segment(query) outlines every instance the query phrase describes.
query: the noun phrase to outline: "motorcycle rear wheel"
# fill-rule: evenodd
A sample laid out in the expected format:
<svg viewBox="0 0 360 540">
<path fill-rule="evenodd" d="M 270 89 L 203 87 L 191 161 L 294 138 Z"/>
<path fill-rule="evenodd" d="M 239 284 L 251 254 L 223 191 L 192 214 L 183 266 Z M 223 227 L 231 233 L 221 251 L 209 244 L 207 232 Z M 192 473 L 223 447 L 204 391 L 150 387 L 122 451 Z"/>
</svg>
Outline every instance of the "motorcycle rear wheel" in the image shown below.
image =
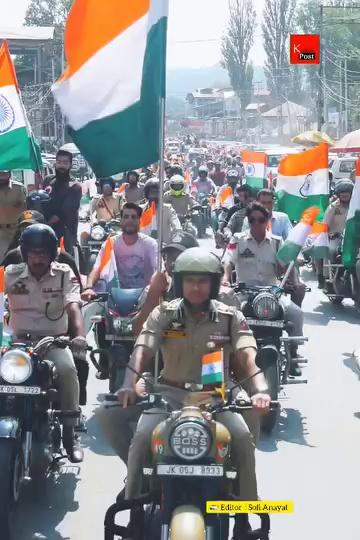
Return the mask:
<svg viewBox="0 0 360 540">
<path fill-rule="evenodd" d="M 265 369 L 264 374 L 265 378 L 267 382 L 270 396 L 272 400 L 277 401 L 278 399 L 280 381 L 279 376 L 279 367 L 278 362 L 274 364 L 270 365 Z M 279 410 L 275 409 L 269 411 L 266 415 L 262 417 L 261 422 L 261 427 L 262 431 L 270 435 L 278 422 Z"/>
<path fill-rule="evenodd" d="M 2 439 L 0 442 L 0 528 L 2 540 L 11 540 L 12 534 L 13 522 L 12 518 L 15 505 L 19 499 L 19 495 L 21 472 L 21 457 L 14 441 L 9 439 Z"/>
</svg>

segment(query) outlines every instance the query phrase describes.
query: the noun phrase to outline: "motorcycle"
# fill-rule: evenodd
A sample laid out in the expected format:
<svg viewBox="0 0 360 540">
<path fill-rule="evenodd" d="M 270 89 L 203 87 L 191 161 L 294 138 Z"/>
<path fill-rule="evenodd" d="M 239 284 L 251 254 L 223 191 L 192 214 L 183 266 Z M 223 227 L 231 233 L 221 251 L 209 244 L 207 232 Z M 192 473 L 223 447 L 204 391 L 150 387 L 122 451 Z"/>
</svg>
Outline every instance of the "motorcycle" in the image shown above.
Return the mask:
<svg viewBox="0 0 360 540">
<path fill-rule="evenodd" d="M 59 400 L 56 385 L 57 374 L 54 365 L 46 359 L 46 354 L 51 347 L 67 347 L 71 341 L 65 337 L 47 337 L 38 342 L 34 347 L 21 343 L 14 343 L 1 350 L 0 367 L 0 527 L 2 540 L 10 540 L 11 534 L 13 513 L 19 500 L 23 484 L 29 482 L 35 474 L 45 476 L 47 472 L 55 470 L 58 462 L 67 457 L 62 445 L 61 420 L 65 418 L 78 418 L 81 411 L 67 411 L 57 409 Z"/>
<path fill-rule="evenodd" d="M 206 238 L 206 233 L 207 227 L 211 225 L 211 208 L 209 202 L 209 196 L 203 193 L 199 193 L 196 198 L 199 206 L 199 213 L 197 229 L 198 229 L 198 239 Z"/>
<path fill-rule="evenodd" d="M 341 304 L 345 298 L 349 298 L 355 301 L 356 305 L 358 305 L 359 299 L 359 285 L 355 268 L 350 269 L 346 269 L 342 263 L 342 235 L 338 234 L 335 234 L 329 237 L 332 240 L 339 239 L 339 244 L 334 255 L 333 259 L 326 264 L 324 264 L 324 268 L 328 268 L 329 276 L 325 281 L 324 294 L 328 297 L 330 302 L 337 305 Z"/>
<path fill-rule="evenodd" d="M 202 205 L 194 205 L 188 212 L 185 216 L 179 216 L 180 222 L 184 231 L 190 234 L 195 238 L 197 237 L 200 238 L 201 230 L 203 230 L 203 226 L 202 222 L 203 218 L 202 213 Z"/>
<path fill-rule="evenodd" d="M 271 399 L 278 400 L 282 386 L 286 384 L 306 383 L 308 381 L 297 378 L 292 378 L 289 374 L 292 360 L 290 344 L 300 344 L 309 340 L 302 336 L 283 336 L 284 332 L 290 328 L 290 323 L 286 323 L 284 310 L 280 302 L 280 298 L 284 294 L 284 290 L 276 286 L 260 286 L 248 287 L 243 283 L 239 283 L 233 287 L 240 301 L 242 311 L 247 320 L 249 326 L 253 332 L 259 349 L 270 346 L 276 357 L 276 361 L 271 361 L 264 368 L 264 373 L 268 386 Z M 264 432 L 271 433 L 277 423 L 279 410 L 272 410 L 262 418 L 261 427 Z"/>
<path fill-rule="evenodd" d="M 90 357 L 97 370 L 101 370 L 100 364 L 96 359 L 96 355 L 100 355 L 101 361 L 108 364 L 109 372 L 109 391 L 114 392 L 120 388 L 123 381 L 127 363 L 131 355 L 136 338 L 133 333 L 132 324 L 132 319 L 138 311 L 144 289 L 124 289 L 112 287 L 110 292 L 98 294 L 94 301 L 100 301 L 104 303 L 104 315 L 96 315 L 90 319 L 94 323 L 94 328 L 95 338 L 98 348 L 92 351 Z"/>
<path fill-rule="evenodd" d="M 85 266 L 85 270 L 84 274 L 89 274 L 93 267 L 97 258 L 99 252 L 103 244 L 107 239 L 111 235 L 120 230 L 120 222 L 117 220 L 112 220 L 108 222 L 102 221 L 92 224 L 90 230 L 90 236 L 87 244 L 82 246 L 83 256 Z"/>
<path fill-rule="evenodd" d="M 118 513 L 130 509 L 136 519 L 136 529 L 131 536 L 136 540 L 229 540 L 230 515 L 218 513 L 206 513 L 205 509 L 207 501 L 236 500 L 236 486 L 237 473 L 233 468 L 230 461 L 231 451 L 231 435 L 225 425 L 215 419 L 217 414 L 227 411 L 239 413 L 252 408 L 251 401 L 233 399 L 233 392 L 228 389 L 226 399 L 202 406 L 188 405 L 177 411 L 170 412 L 167 402 L 158 394 L 150 394 L 138 404 L 145 410 L 162 409 L 167 418 L 156 426 L 152 434 L 151 443 L 151 461 L 143 464 L 143 487 L 149 491 L 138 498 L 131 500 L 118 501 L 107 510 L 105 518 L 105 540 L 128 537 L 128 529 L 118 525 L 114 522 Z M 236 514 L 233 532 L 233 540 L 269 540 L 270 520 L 268 514 L 258 514 L 261 521 L 259 529 L 252 530 L 246 514 Z M 115 402 L 118 397 L 111 395 L 105 398 L 110 402 Z M 279 403 L 271 401 L 271 408 L 276 408 Z M 262 372 L 261 367 L 255 374 Z"/>
</svg>

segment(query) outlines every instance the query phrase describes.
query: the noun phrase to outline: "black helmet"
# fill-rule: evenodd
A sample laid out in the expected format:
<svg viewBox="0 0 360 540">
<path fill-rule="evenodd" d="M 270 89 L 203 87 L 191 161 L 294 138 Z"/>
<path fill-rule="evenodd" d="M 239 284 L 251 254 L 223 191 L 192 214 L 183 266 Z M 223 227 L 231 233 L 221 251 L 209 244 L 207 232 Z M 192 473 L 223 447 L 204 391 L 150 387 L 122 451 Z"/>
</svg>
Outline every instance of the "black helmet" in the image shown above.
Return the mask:
<svg viewBox="0 0 360 540">
<path fill-rule="evenodd" d="M 336 195 L 340 194 L 341 193 L 352 193 L 354 185 L 352 181 L 350 180 L 342 180 L 336 183 L 334 191 Z"/>
<path fill-rule="evenodd" d="M 206 274 L 211 276 L 212 280 L 212 285 L 210 295 L 210 299 L 216 299 L 219 293 L 221 280 L 223 274 L 223 270 L 220 258 L 216 255 L 201 247 L 194 247 L 185 250 L 176 260 L 174 270 L 174 289 L 177 297 L 183 297 L 183 276 L 187 274 Z"/>
<path fill-rule="evenodd" d="M 134 175 L 138 178 L 136 179 L 139 180 L 140 176 L 138 172 L 135 170 L 130 170 L 129 172 L 128 170 L 126 177 L 128 182 L 129 178 L 130 175 Z"/>
<path fill-rule="evenodd" d="M 52 228 L 44 224 L 33 224 L 25 229 L 20 238 L 20 247 L 22 256 L 24 261 L 27 262 L 28 251 L 32 249 L 43 249 L 49 252 L 52 261 L 56 260 L 57 254 L 58 240 L 56 235 Z"/>
<path fill-rule="evenodd" d="M 144 194 L 146 199 L 150 198 L 149 197 L 149 193 L 151 189 L 155 189 L 159 190 L 160 188 L 160 184 L 159 179 L 154 177 L 146 181 L 144 188 Z"/>
<path fill-rule="evenodd" d="M 101 177 L 99 180 L 99 185 L 102 191 L 103 188 L 105 184 L 111 185 L 113 190 L 115 189 L 115 182 L 113 178 L 111 177 Z"/>
</svg>

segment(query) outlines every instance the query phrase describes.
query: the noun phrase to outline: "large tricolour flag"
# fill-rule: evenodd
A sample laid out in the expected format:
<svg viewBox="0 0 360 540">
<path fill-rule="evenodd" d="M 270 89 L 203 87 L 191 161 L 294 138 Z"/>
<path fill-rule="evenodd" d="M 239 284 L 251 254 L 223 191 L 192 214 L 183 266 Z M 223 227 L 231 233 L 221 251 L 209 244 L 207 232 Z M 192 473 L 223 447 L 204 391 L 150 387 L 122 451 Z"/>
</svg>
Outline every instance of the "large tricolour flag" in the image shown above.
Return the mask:
<svg viewBox="0 0 360 540">
<path fill-rule="evenodd" d="M 246 183 L 250 186 L 256 189 L 262 189 L 264 186 L 264 180 L 266 177 L 266 173 L 267 155 L 262 152 L 242 151 L 241 156 L 245 171 Z"/>
<path fill-rule="evenodd" d="M 342 262 L 346 268 L 352 268 L 355 266 L 360 245 L 360 160 L 358 159 L 356 163 L 356 177 L 349 208 L 345 229 L 342 252 Z"/>
<path fill-rule="evenodd" d="M 65 32 L 65 51 L 68 65 L 61 78 L 53 85 L 53 93 L 68 121 L 72 138 L 98 176 L 106 176 L 148 165 L 159 160 L 160 102 L 165 93 L 166 38 L 168 7 L 168 0 L 75 0 L 67 20 Z"/>
<path fill-rule="evenodd" d="M 306 208 L 313 207 L 318 207 L 320 211 L 317 219 L 321 220 L 329 202 L 328 154 L 328 145 L 324 143 L 316 147 L 297 154 L 287 155 L 281 160 L 279 165 L 276 189 L 276 194 L 278 203 L 277 210 L 287 213 L 291 220 L 298 221 Z"/>
<path fill-rule="evenodd" d="M 0 170 L 30 169 L 36 171 L 40 170 L 42 166 L 40 151 L 34 139 L 29 125 L 21 98 L 15 70 L 6 41 L 5 40 L 0 48 Z"/>
</svg>

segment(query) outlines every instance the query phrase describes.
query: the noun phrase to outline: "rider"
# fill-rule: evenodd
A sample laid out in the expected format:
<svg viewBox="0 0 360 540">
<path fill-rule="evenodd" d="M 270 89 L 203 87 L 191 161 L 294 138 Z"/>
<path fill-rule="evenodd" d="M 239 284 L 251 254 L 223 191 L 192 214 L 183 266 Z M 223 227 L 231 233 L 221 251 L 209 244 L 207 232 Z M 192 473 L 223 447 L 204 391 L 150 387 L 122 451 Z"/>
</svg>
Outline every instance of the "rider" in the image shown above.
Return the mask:
<svg viewBox="0 0 360 540">
<path fill-rule="evenodd" d="M 214 182 L 216 186 L 220 187 L 224 184 L 226 175 L 225 174 L 224 170 L 222 170 L 220 161 L 216 161 L 214 165 L 214 169 L 209 175 L 210 177 Z"/>
<path fill-rule="evenodd" d="M 276 285 L 283 270 L 278 263 L 276 255 L 282 244 L 282 239 L 273 235 L 266 229 L 270 216 L 268 210 L 263 206 L 256 202 L 250 205 L 247 210 L 247 215 L 251 230 L 235 235 L 228 245 L 225 268 L 225 283 L 231 283 L 233 267 L 235 267 L 237 280 L 244 282 L 249 286 L 265 286 Z M 286 320 L 293 322 L 287 333 L 291 336 L 303 336 L 303 313 L 297 305 L 283 296 L 281 300 L 285 313 Z M 291 344 L 290 348 L 293 361 L 291 363 L 290 374 L 294 376 L 301 375 L 301 371 L 298 365 L 297 345 Z"/>
<path fill-rule="evenodd" d="M 143 217 L 141 225 L 141 229 L 144 233 L 156 238 L 158 237 L 158 207 L 160 184 L 158 178 L 152 178 L 146 182 L 144 190 L 145 197 L 147 201 L 146 205 L 142 207 L 143 213 Z M 168 243 L 172 232 L 181 229 L 181 225 L 176 213 L 172 206 L 169 204 L 164 203 L 160 211 L 163 211 L 163 224 L 162 239 L 164 243 Z M 153 211 L 152 217 L 149 215 Z M 148 221 L 148 216 L 150 216 Z"/>
<path fill-rule="evenodd" d="M 93 198 L 90 208 L 90 215 L 95 214 L 96 221 L 103 221 L 107 222 L 119 216 L 122 200 L 120 196 L 114 193 L 115 185 L 113 178 L 109 177 L 99 179 L 99 186 L 101 191 L 101 195 L 98 195 Z"/>
<path fill-rule="evenodd" d="M 171 204 L 179 218 L 185 216 L 189 211 L 192 207 L 196 205 L 196 202 L 190 194 L 186 193 L 186 186 L 184 178 L 182 175 L 176 174 L 170 180 L 170 190 L 164 194 L 164 203 Z"/>
<path fill-rule="evenodd" d="M 237 382 L 258 372 L 255 362 L 256 342 L 241 312 L 216 300 L 219 291 L 222 272 L 221 262 L 217 256 L 201 248 L 189 248 L 177 258 L 174 270 L 174 283 L 177 299 L 171 302 L 164 302 L 153 310 L 146 322 L 136 342 L 130 365 L 138 373 L 143 372 L 146 364 L 161 350 L 164 365 L 160 385 L 155 385 L 155 391 L 160 392 L 168 402 L 171 409 L 178 410 L 189 398 L 193 400 L 206 398 L 211 401 L 217 395 L 213 385 L 201 387 L 201 358 L 209 353 L 211 345 L 223 350 L 226 383 L 230 382 L 228 373 L 232 370 Z M 237 478 L 238 496 L 240 500 L 254 500 L 258 499 L 255 466 L 255 447 L 252 435 L 242 417 L 229 412 L 218 414 L 217 419 L 228 428 L 232 436 L 232 459 L 238 474 Z M 165 418 L 164 413 L 154 410 L 149 414 L 143 414 L 131 443 L 128 460 L 128 474 L 126 486 L 126 498 L 131 499 L 141 494 L 142 467 L 150 451 L 150 442 L 153 429 Z M 267 412 L 270 401 L 267 385 L 263 374 L 258 374 L 250 380 L 247 387 L 254 409 L 260 412 Z M 119 401 L 126 407 L 136 400 L 135 385 L 138 377 L 128 369 L 122 388 L 117 393 Z"/>
<path fill-rule="evenodd" d="M 26 228 L 21 237 L 20 246 L 24 263 L 8 266 L 5 273 L 5 291 L 8 297 L 10 315 L 9 326 L 13 333 L 15 342 L 38 342 L 41 338 L 49 336 L 62 336 L 70 333 L 72 340 L 72 350 L 74 354 L 85 352 L 87 346 L 80 307 L 80 291 L 78 281 L 68 265 L 55 262 L 57 254 L 57 238 L 54 232 L 49 226 L 42 224 L 34 224 Z M 77 411 L 79 407 L 79 384 L 77 372 L 70 349 L 54 348 L 49 351 L 47 359 L 54 363 L 57 370 L 61 409 Z M 74 434 L 75 419 L 64 419 L 63 436 L 63 443 L 71 461 L 77 463 L 83 461 L 83 453 L 79 440 Z"/>
<path fill-rule="evenodd" d="M 208 176 L 208 170 L 206 166 L 203 165 L 198 168 L 198 178 L 192 183 L 192 187 L 197 193 L 197 195 L 203 195 L 209 196 L 215 194 L 216 190 L 216 186 L 212 180 Z"/>
<path fill-rule="evenodd" d="M 144 199 L 144 184 L 140 182 L 140 177 L 138 172 L 134 170 L 127 172 L 126 181 L 119 187 L 118 192 L 124 197 L 125 201 L 133 203 L 138 204 Z"/>
<path fill-rule="evenodd" d="M 235 202 L 234 197 L 235 197 L 236 189 L 240 179 L 237 169 L 229 169 L 226 174 L 226 178 L 227 182 L 222 186 L 220 188 L 217 194 L 216 201 L 216 207 L 213 213 L 213 220 L 214 230 L 220 229 L 221 231 L 224 226 L 227 214 L 230 209 L 234 206 Z"/>
<path fill-rule="evenodd" d="M 330 252 L 329 257 L 330 261 L 333 261 L 337 250 L 341 244 L 347 218 L 351 197 L 354 185 L 351 180 L 339 180 L 335 186 L 334 193 L 335 191 L 336 200 L 329 205 L 324 215 L 323 221 L 328 225 L 329 243 L 329 248 Z M 324 288 L 325 280 L 323 266 L 323 259 L 318 264 L 318 278 L 319 288 Z"/>
</svg>

